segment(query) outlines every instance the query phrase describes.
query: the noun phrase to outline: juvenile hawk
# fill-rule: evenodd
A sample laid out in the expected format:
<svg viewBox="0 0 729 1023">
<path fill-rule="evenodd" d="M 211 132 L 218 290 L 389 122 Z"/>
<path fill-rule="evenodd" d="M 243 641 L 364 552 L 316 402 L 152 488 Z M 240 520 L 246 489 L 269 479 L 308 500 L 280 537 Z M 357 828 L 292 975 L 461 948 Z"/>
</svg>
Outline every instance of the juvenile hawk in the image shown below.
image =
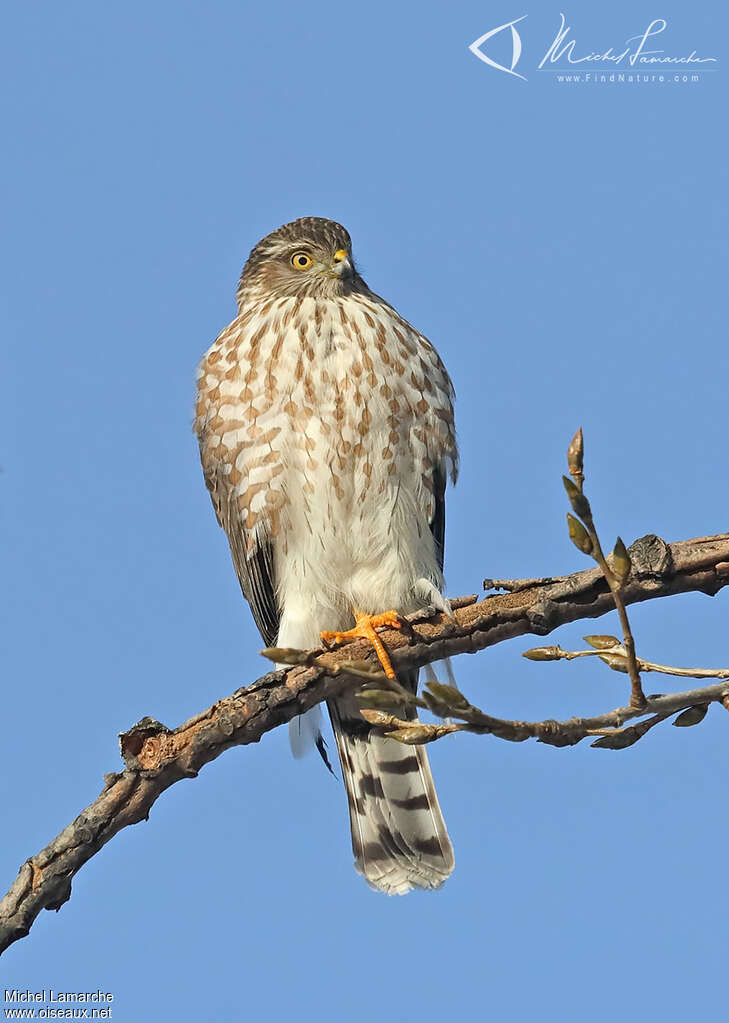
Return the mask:
<svg viewBox="0 0 729 1023">
<path fill-rule="evenodd" d="M 280 227 L 255 245 L 243 270 L 237 293 L 238 315 L 209 349 L 200 366 L 196 427 L 206 482 L 220 523 L 227 535 L 237 575 L 265 644 L 305 649 L 319 646 L 322 630 L 348 630 L 373 638 L 374 627 L 392 620 L 383 608 L 406 614 L 430 604 L 447 609 L 442 595 L 446 476 L 456 477 L 457 457 L 450 379 L 434 347 L 366 284 L 354 266 L 348 232 L 328 219 L 306 217 Z M 409 747 L 370 731 L 352 695 L 332 698 L 328 703 L 348 797 L 355 865 L 373 887 L 392 894 L 440 886 L 453 869 L 453 854 L 423 747 Z M 400 679 L 415 689 L 417 671 Z M 301 719 L 296 719 L 292 740 L 296 747 Z"/>
</svg>

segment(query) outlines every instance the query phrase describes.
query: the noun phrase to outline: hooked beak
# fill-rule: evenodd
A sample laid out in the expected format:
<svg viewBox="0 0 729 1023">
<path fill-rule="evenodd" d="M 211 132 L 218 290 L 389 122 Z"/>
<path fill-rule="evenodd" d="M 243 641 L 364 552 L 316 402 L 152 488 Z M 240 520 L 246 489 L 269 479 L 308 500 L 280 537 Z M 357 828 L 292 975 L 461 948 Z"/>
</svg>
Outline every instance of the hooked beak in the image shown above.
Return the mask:
<svg viewBox="0 0 729 1023">
<path fill-rule="evenodd" d="M 354 273 L 352 263 L 346 250 L 340 249 L 335 252 L 332 258 L 331 267 L 335 275 L 339 277 L 350 276 Z"/>
</svg>

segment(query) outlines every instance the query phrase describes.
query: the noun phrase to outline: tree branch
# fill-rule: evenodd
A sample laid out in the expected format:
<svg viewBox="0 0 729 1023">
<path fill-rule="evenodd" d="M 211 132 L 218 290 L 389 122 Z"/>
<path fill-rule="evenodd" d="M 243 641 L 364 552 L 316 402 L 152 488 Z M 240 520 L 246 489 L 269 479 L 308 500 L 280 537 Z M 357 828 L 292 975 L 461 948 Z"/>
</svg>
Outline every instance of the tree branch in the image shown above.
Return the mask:
<svg viewBox="0 0 729 1023">
<path fill-rule="evenodd" d="M 58 910 L 70 896 L 72 879 L 81 867 L 123 828 L 147 819 L 152 805 L 169 786 L 184 778 L 195 777 L 202 767 L 231 747 L 250 743 L 346 686 L 377 674 L 370 647 L 358 639 L 333 651 L 308 653 L 302 666 L 269 673 L 172 730 L 147 717 L 119 737 L 125 766 L 123 772 L 106 775 L 101 795 L 40 852 L 25 862 L 7 895 L 0 902 L 0 952 L 28 933 L 41 909 Z M 454 600 L 452 618 L 441 614 L 412 616 L 409 633 L 390 629 L 382 634 L 397 671 L 417 667 L 460 653 L 470 653 L 527 633 L 543 636 L 567 622 L 600 616 L 614 608 L 613 596 L 599 567 L 564 577 L 509 582 L 509 591 L 479 600 L 476 595 Z M 631 575 L 620 592 L 625 605 L 695 590 L 712 596 L 729 583 L 729 533 L 668 544 L 653 535 L 642 538 L 630 547 Z M 714 686 L 676 696 L 649 699 L 646 709 L 626 708 L 595 718 L 580 720 L 580 727 L 605 727 L 649 711 L 665 717 L 669 707 L 675 710 L 716 697 Z M 531 734 L 544 740 L 546 733 L 535 724 Z M 629 727 L 647 730 L 655 720 Z"/>
</svg>

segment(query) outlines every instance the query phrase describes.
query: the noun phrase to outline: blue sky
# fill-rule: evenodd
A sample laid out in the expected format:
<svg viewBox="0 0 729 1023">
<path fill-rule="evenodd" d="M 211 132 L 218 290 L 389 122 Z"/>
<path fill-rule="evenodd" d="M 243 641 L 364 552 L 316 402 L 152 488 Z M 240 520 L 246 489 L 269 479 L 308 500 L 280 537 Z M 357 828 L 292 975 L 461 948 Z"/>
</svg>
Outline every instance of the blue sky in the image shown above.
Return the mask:
<svg viewBox="0 0 729 1023">
<path fill-rule="evenodd" d="M 579 52 L 604 51 L 665 18 L 664 51 L 720 57 L 695 83 L 564 83 L 536 67 L 558 29 L 560 6 L 465 2 L 456 5 L 171 3 L 91 4 L 11 4 L 3 30 L 3 333 L 9 342 L 2 468 L 6 636 L 0 781 L 2 884 L 100 791 L 103 773 L 119 767 L 116 734 L 147 713 L 173 726 L 267 669 L 202 482 L 191 425 L 196 362 L 233 313 L 235 282 L 250 246 L 279 223 L 307 213 L 332 217 L 348 226 L 367 281 L 435 342 L 455 381 L 463 476 L 449 498 L 446 567 L 449 594 L 475 592 L 484 578 L 567 572 L 586 566 L 566 535 L 561 477 L 566 445 L 578 424 L 586 431 L 588 489 L 606 542 L 655 532 L 670 541 L 727 530 L 726 408 L 726 21 L 716 4 L 572 3 L 565 13 Z M 661 728 L 622 753 L 457 736 L 431 747 L 434 773 L 456 852 L 456 872 L 441 893 L 388 900 L 370 892 L 352 870 L 344 792 L 314 758 L 294 762 L 283 729 L 224 757 L 163 795 L 146 823 L 120 833 L 75 879 L 72 900 L 3 956 L 0 986 L 113 991 L 114 1019 L 338 1019 L 477 1017 L 520 1019 L 715 1018 L 725 1005 L 724 965 L 729 898 L 719 865 L 726 842 L 727 716 L 714 707 L 700 728 Z M 532 665 L 519 657 L 528 637 L 455 662 L 457 677 L 470 698 L 494 714 L 530 718 L 598 712 L 624 702 L 625 679 L 593 663 Z M 650 659 L 680 664 L 726 665 L 727 596 L 693 595 L 642 605 L 631 612 L 640 652 Z M 467 48 L 478 36 L 520 16 L 522 81 L 476 59 Z M 555 638 L 568 648 L 586 631 L 615 631 L 614 617 L 563 629 Z M 509 65 L 509 32 L 491 40 L 493 60 Z"/>
</svg>

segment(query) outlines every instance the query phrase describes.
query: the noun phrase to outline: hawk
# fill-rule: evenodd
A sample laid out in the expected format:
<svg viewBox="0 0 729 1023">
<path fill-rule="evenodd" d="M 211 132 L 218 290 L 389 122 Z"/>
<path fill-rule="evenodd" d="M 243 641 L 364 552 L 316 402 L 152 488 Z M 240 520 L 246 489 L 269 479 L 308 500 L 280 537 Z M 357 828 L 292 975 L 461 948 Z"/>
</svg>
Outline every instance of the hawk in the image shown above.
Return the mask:
<svg viewBox="0 0 729 1023">
<path fill-rule="evenodd" d="M 305 217 L 279 227 L 252 248 L 237 289 L 238 315 L 209 348 L 200 365 L 195 425 L 205 478 L 219 523 L 226 533 L 239 582 L 266 645 L 310 649 L 352 634 L 366 636 L 374 643 L 386 674 L 395 676 L 376 629 L 426 606 L 449 610 L 442 594 L 446 479 L 457 475 L 452 383 L 433 345 L 367 285 L 354 264 L 350 236 L 343 226 L 325 218 Z M 453 851 L 436 795 L 425 749 L 401 744 L 372 730 L 360 715 L 356 698 L 350 693 L 327 701 L 348 799 L 355 866 L 373 888 L 392 894 L 439 887 L 453 870 Z M 305 732 L 320 738 L 314 710 L 291 724 L 295 754 Z M 399 682 L 416 690 L 417 671 L 402 674 Z"/>
</svg>

